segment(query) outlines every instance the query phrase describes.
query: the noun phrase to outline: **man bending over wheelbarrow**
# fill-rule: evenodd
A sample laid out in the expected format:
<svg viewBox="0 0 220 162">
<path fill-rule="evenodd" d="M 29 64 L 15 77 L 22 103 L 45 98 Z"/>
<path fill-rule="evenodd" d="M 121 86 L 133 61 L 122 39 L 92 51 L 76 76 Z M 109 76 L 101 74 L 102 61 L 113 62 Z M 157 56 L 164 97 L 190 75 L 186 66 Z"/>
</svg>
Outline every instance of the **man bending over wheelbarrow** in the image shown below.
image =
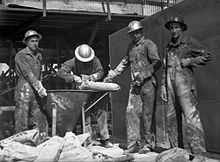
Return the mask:
<svg viewBox="0 0 220 162">
<path fill-rule="evenodd" d="M 81 44 L 83 45 L 78 46 L 75 51 L 75 57 L 72 59 L 68 60 L 62 64 L 60 69 L 58 70 L 57 75 L 65 79 L 66 82 L 70 82 L 73 83 L 74 89 L 78 89 L 80 85 L 84 82 L 91 81 L 97 81 L 103 77 L 104 71 L 102 66 L 99 60 L 95 55 L 95 53 L 93 49 L 89 46 L 85 44 Z M 97 119 L 98 126 L 101 139 L 101 144 L 105 147 L 111 147 L 113 146 L 111 142 L 109 140 L 109 133 L 107 125 L 107 113 L 105 109 L 101 108 L 102 109 L 95 110 L 95 119 Z M 87 116 L 86 130 L 87 132 L 91 132 L 92 131 L 90 123 L 87 119 L 91 119 Z"/>
</svg>

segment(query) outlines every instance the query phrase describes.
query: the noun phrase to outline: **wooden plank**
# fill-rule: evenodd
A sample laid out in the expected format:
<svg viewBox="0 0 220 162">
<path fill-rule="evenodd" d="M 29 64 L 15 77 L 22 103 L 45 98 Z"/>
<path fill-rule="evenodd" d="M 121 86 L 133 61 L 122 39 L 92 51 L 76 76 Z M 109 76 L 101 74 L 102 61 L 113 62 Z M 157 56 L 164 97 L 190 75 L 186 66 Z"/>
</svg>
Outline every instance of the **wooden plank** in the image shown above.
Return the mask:
<svg viewBox="0 0 220 162">
<path fill-rule="evenodd" d="M 15 106 L 0 106 L 0 111 L 14 111 L 15 110 Z"/>
</svg>

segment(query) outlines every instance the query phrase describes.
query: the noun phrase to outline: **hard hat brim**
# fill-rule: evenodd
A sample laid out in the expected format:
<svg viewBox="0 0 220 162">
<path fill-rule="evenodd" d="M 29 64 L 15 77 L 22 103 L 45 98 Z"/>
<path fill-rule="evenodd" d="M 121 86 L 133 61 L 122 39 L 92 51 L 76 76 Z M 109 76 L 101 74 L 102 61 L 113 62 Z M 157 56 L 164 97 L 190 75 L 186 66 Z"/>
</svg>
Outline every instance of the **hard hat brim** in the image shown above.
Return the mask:
<svg viewBox="0 0 220 162">
<path fill-rule="evenodd" d="M 24 38 L 23 37 L 22 43 L 25 44 L 26 44 L 27 39 L 34 36 L 37 36 L 39 39 L 40 41 L 42 39 L 42 35 L 40 34 L 34 34 L 29 36 L 28 36 Z"/>
<path fill-rule="evenodd" d="M 141 29 L 144 27 L 140 27 L 134 30 L 130 30 L 127 32 L 128 34 Z"/>
<path fill-rule="evenodd" d="M 169 30 L 170 30 L 170 24 L 173 23 L 178 23 L 183 27 L 183 31 L 184 31 L 188 29 L 188 26 L 184 23 L 177 21 L 169 21 L 165 24 L 165 28 Z"/>
<path fill-rule="evenodd" d="M 94 50 L 90 47 L 91 51 L 91 53 L 90 57 L 86 58 L 81 57 L 79 54 L 79 47 L 81 46 L 78 46 L 75 51 L 75 56 L 79 61 L 84 62 L 88 62 L 92 60 L 93 60 L 94 56 L 95 58 L 95 54 Z"/>
</svg>

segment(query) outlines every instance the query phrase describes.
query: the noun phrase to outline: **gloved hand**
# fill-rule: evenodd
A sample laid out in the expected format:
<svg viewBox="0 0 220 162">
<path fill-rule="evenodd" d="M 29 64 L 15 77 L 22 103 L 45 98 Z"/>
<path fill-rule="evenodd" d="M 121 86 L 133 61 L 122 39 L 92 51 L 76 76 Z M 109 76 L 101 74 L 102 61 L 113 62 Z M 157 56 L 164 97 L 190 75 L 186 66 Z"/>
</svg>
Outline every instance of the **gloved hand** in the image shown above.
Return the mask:
<svg viewBox="0 0 220 162">
<path fill-rule="evenodd" d="M 113 79 L 109 77 L 105 77 L 103 80 L 103 82 L 108 83 L 112 82 Z"/>
<path fill-rule="evenodd" d="M 75 75 L 74 76 L 74 82 L 75 80 L 76 84 L 81 85 L 82 84 L 82 80 L 79 76 Z"/>
<path fill-rule="evenodd" d="M 113 70 L 109 70 L 108 74 L 106 78 L 104 78 L 103 82 L 112 82 L 112 81 L 117 75 L 115 71 Z"/>
<path fill-rule="evenodd" d="M 167 101 L 167 96 L 166 87 L 162 85 L 161 88 L 161 95 L 160 95 L 162 99 L 162 100 Z"/>
<path fill-rule="evenodd" d="M 86 82 L 90 81 L 90 77 L 91 76 L 87 75 L 82 74 L 81 77 L 82 75 L 82 82 Z"/>
<path fill-rule="evenodd" d="M 185 58 L 187 59 L 181 59 L 180 64 L 182 68 L 189 66 L 191 62 L 191 59 L 189 58 Z"/>
<path fill-rule="evenodd" d="M 134 75 L 134 85 L 140 86 L 143 82 L 144 81 L 144 77 L 139 73 L 141 72 L 135 72 Z"/>
<path fill-rule="evenodd" d="M 39 80 L 38 85 L 38 91 L 37 89 L 38 95 L 42 98 L 43 98 L 47 96 L 46 90 L 43 86 L 41 82 Z"/>
</svg>

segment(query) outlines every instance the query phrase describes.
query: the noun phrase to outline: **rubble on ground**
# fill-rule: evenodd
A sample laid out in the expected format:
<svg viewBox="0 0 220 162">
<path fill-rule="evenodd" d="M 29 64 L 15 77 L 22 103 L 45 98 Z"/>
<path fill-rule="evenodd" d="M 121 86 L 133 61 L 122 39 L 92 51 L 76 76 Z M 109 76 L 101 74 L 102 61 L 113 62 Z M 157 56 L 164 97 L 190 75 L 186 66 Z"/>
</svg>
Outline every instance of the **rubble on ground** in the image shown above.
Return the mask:
<svg viewBox="0 0 220 162">
<path fill-rule="evenodd" d="M 118 162 L 122 161 L 131 162 L 143 162 L 141 161 L 150 162 L 190 162 L 188 153 L 186 150 L 179 148 L 173 148 L 169 150 L 163 151 L 162 153 L 150 152 L 143 154 L 136 153 L 128 155 L 124 155 L 124 150 L 119 147 L 119 144 L 114 144 L 113 148 L 105 148 L 101 146 L 97 146 L 89 145 L 85 146 L 86 141 L 91 135 L 88 133 L 77 135 L 71 132 L 67 132 L 64 137 L 55 136 L 48 138 L 44 138 L 43 142 L 38 130 L 34 129 L 35 130 L 30 130 L 19 133 L 0 141 L 0 161 L 4 162 L 13 161 L 39 162 L 44 161 L 76 161 L 111 162 Z M 192 162 L 217 162 L 217 161 L 206 158 L 205 161 L 200 158 L 195 158 Z"/>
</svg>

